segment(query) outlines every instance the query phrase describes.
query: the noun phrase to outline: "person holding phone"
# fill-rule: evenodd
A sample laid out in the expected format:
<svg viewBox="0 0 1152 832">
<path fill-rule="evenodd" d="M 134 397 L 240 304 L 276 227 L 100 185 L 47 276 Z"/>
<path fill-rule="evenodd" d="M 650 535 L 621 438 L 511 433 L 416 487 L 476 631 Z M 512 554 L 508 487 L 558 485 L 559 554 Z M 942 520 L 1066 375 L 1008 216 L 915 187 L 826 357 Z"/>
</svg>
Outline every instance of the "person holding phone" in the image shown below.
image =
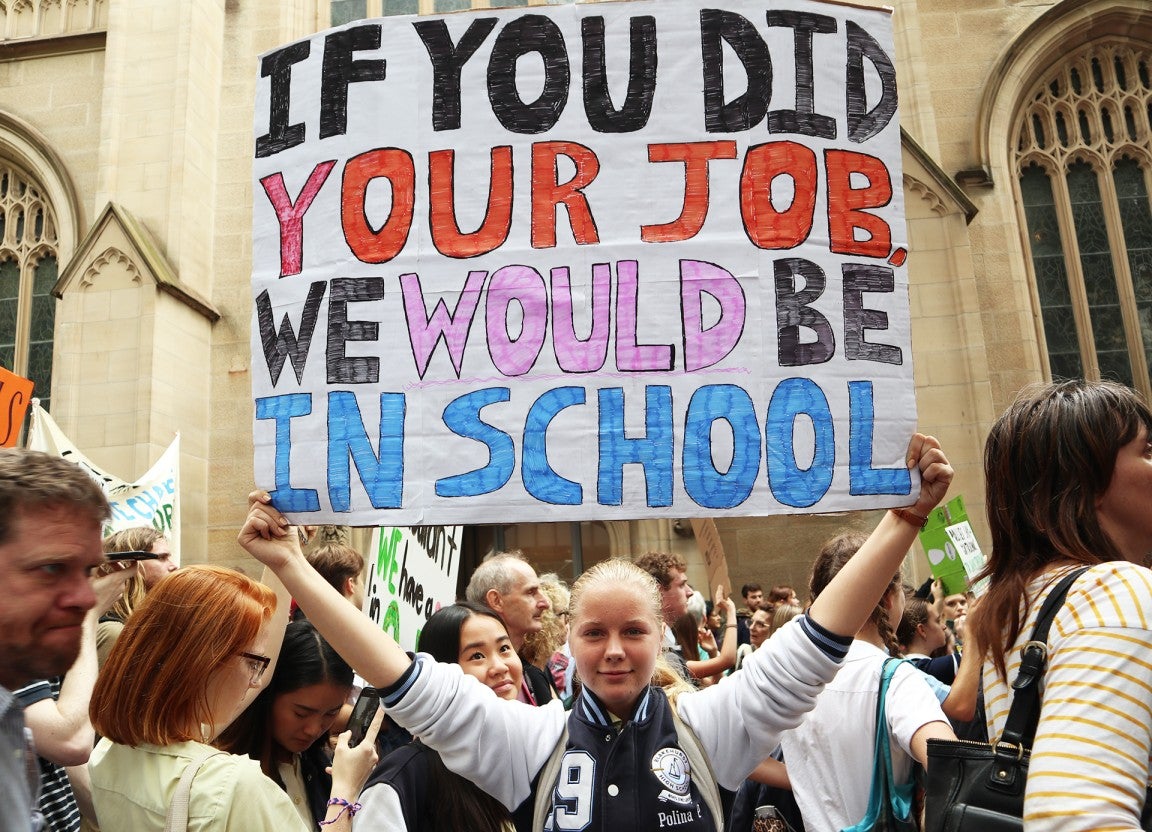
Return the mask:
<svg viewBox="0 0 1152 832">
<path fill-rule="evenodd" d="M 431 832 L 435 830 L 469 830 L 473 832 L 502 832 L 510 827 L 510 814 L 500 803 L 467 780 L 448 770 L 438 754 L 417 740 L 385 757 L 370 777 L 360 799 L 363 807 L 354 822 L 354 829 L 400 832 Z M 487 686 L 499 699 L 516 700 L 523 680 L 521 662 L 500 616 L 484 605 L 465 601 L 438 610 L 427 622 L 420 635 L 418 650 L 441 662 L 458 664 L 464 672 Z"/>
<path fill-rule="evenodd" d="M 218 748 L 258 760 L 263 773 L 288 794 L 302 820 L 311 827 L 326 817 L 333 776 L 325 770 L 333 764 L 329 748 L 329 730 L 348 697 L 353 681 L 353 671 L 306 619 L 288 623 L 277 664 L 269 682 L 252 703 L 213 743 Z M 366 729 L 377 711 L 372 708 L 361 728 Z M 351 737 L 349 745 L 354 746 L 364 737 Z"/>
<path fill-rule="evenodd" d="M 154 557 L 133 558 L 134 574 L 125 584 L 120 596 L 111 609 L 100 618 L 96 633 L 98 666 L 103 667 L 112 648 L 132 612 L 159 581 L 179 568 L 171 559 L 170 543 L 163 533 L 150 526 L 142 526 L 117 531 L 104 539 L 103 548 L 106 556 L 111 560 L 122 560 L 117 556 L 125 553 L 144 552 Z"/>
<path fill-rule="evenodd" d="M 189 827 L 200 832 L 301 832 L 318 827 L 301 819 L 288 795 L 247 756 L 227 753 L 209 745 L 263 688 L 266 674 L 278 654 L 287 615 L 273 590 L 231 569 L 200 565 L 184 568 L 159 583 L 131 616 L 97 680 L 90 704 L 91 722 L 101 738 L 89 761 L 94 809 L 101 829 L 162 832 L 179 782 L 186 772 L 192 777 L 187 802 Z M 349 831 L 360 788 L 377 760 L 373 742 L 349 749 L 346 733 L 337 744 L 324 829 Z M 374 738 L 381 716 L 368 733 Z"/>
<path fill-rule="evenodd" d="M 457 667 L 422 654 L 413 659 L 385 632 L 351 608 L 307 563 L 290 522 L 269 503 L 268 494 L 255 492 L 238 542 L 280 578 L 319 630 L 379 691 L 390 716 L 438 752 L 445 764 L 511 810 L 519 828 L 588 830 L 677 828 L 678 832 L 708 832 L 724 825 L 719 788 L 736 789 L 776 743 L 781 732 L 797 725 L 840 666 L 855 633 L 862 627 L 886 589 L 928 515 L 945 494 L 953 472 L 935 439 L 916 433 L 907 448 L 907 465 L 920 471 L 921 489 L 911 508 L 889 510 L 853 560 L 840 571 L 806 613 L 782 629 L 725 682 L 697 691 L 673 680 L 671 667 L 660 661 L 664 645 L 660 587 L 652 576 L 622 558 L 599 563 L 575 581 L 570 604 L 572 652 L 583 687 L 570 713 L 558 702 L 535 708 L 493 695 L 493 690 Z"/>
</svg>

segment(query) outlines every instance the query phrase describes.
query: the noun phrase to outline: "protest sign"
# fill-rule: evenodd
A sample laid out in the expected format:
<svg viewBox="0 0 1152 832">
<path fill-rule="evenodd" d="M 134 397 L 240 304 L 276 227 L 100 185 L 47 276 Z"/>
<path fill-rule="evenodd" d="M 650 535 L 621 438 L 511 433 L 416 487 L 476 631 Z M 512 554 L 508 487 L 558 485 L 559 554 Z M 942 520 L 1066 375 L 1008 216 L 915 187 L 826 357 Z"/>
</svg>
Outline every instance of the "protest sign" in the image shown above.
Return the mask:
<svg viewBox="0 0 1152 832">
<path fill-rule="evenodd" d="M 524 8 L 359 21 L 284 46 L 261 56 L 255 109 L 252 342 L 256 481 L 295 522 L 394 525 L 721 516 L 845 510 L 904 504 L 919 485 L 903 464 L 906 444 L 915 427 L 900 154 L 890 12 L 808 0 L 710 3 L 664 0 Z"/>
<path fill-rule="evenodd" d="M 699 548 L 705 558 L 707 581 L 704 594 L 706 598 L 713 597 L 716 586 L 721 585 L 729 597 L 733 593 L 722 542 L 715 521 L 710 518 L 691 519 L 692 528 Z"/>
<path fill-rule="evenodd" d="M 933 576 L 941 581 L 944 593 L 950 595 L 968 591 L 972 580 L 985 565 L 986 560 L 969 522 L 962 495 L 958 495 L 947 503 L 934 509 L 919 536 L 928 558 Z M 987 584 L 986 580 L 970 587 L 978 594 L 982 593 Z"/>
<path fill-rule="evenodd" d="M 455 602 L 462 527 L 425 527 L 415 528 L 376 528 L 373 532 L 364 605 L 364 612 L 394 638 L 406 650 L 415 651 L 419 636 L 425 621 L 436 611 Z"/>
<path fill-rule="evenodd" d="M 111 505 L 112 517 L 103 530 L 104 536 L 131 527 L 151 526 L 164 533 L 169 538 L 173 562 L 179 564 L 180 548 L 179 476 L 179 433 L 153 466 L 135 482 L 129 482 L 98 467 L 87 458 L 63 432 L 48 413 L 33 398 L 32 405 L 32 420 L 28 443 L 29 448 L 60 456 L 80 466 L 100 485 Z"/>
<path fill-rule="evenodd" d="M 22 425 L 30 403 L 34 385 L 32 381 L 0 367 L 0 447 L 14 447 L 17 443 Z"/>
</svg>

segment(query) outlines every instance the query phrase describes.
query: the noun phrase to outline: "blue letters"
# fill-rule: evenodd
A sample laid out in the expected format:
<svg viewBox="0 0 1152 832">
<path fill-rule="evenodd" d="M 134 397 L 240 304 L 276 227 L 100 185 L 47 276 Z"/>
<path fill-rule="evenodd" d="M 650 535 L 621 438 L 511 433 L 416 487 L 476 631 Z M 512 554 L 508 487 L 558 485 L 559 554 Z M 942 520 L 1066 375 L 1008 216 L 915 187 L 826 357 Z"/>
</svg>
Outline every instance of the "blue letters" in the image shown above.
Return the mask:
<svg viewBox="0 0 1152 832">
<path fill-rule="evenodd" d="M 683 458 L 683 475 L 686 492 L 698 504 L 707 508 L 731 508 L 744 502 L 751 495 L 759 469 L 760 451 L 760 432 L 753 402 L 746 390 L 734 385 L 708 385 L 698 389 L 690 400 L 685 424 Z M 711 443 L 711 428 L 717 418 L 727 421 L 733 432 L 733 459 L 726 473 L 720 473 L 714 466 Z"/>
<path fill-rule="evenodd" d="M 355 465 L 373 508 L 398 508 L 402 505 L 405 398 L 401 393 L 380 393 L 379 457 L 374 453 L 365 429 L 355 394 L 348 391 L 333 391 L 328 394 L 328 490 L 333 511 L 346 512 L 351 510 L 350 476 L 350 456 Z"/>
<path fill-rule="evenodd" d="M 583 494 L 581 485 L 558 475 L 550 465 L 547 456 L 547 431 L 549 423 L 561 410 L 574 405 L 586 403 L 584 387 L 568 386 L 547 391 L 534 402 L 527 416 L 523 440 L 522 476 L 526 491 L 541 502 L 562 505 L 581 505 Z"/>
<path fill-rule="evenodd" d="M 515 463 L 515 448 L 511 437 L 506 433 L 482 421 L 479 414 L 486 405 L 510 401 L 510 392 L 508 387 L 485 388 L 459 397 L 444 407 L 443 418 L 445 425 L 457 435 L 481 442 L 488 446 L 490 458 L 487 465 L 473 471 L 436 480 L 435 492 L 440 497 L 461 497 L 476 496 L 497 490 L 505 485 L 513 474 Z"/>
<path fill-rule="evenodd" d="M 815 382 L 805 378 L 790 378 L 782 381 L 775 390 L 769 405 L 765 429 L 765 443 L 769 486 L 775 498 L 783 504 L 798 508 L 809 507 L 819 501 L 831 486 L 834 471 L 835 455 L 834 425 L 828 401 L 820 387 Z M 802 413 L 811 419 L 814 430 L 814 451 L 810 468 L 802 469 L 797 465 L 793 445 L 793 434 L 795 419 Z"/>
<path fill-rule="evenodd" d="M 647 505 L 652 508 L 672 505 L 674 444 L 671 388 L 664 385 L 647 385 L 646 390 L 645 418 L 646 432 L 645 438 L 627 439 L 624 429 L 624 399 L 622 387 L 599 389 L 599 457 L 597 498 L 600 505 L 621 505 L 622 498 L 623 464 L 638 463 L 644 467 Z"/>
<path fill-rule="evenodd" d="M 911 477 L 907 468 L 880 469 L 872 468 L 874 411 L 873 386 L 871 381 L 849 381 L 850 421 L 849 448 L 850 491 L 852 495 L 908 494 L 911 490 Z"/>
<path fill-rule="evenodd" d="M 270 492 L 273 504 L 283 512 L 315 512 L 320 508 L 317 492 L 312 489 L 295 489 L 290 486 L 290 467 L 291 439 L 290 420 L 294 417 L 309 415 L 312 410 L 311 394 L 297 393 L 256 399 L 255 406 L 257 419 L 274 419 L 276 424 L 275 431 L 275 478 L 276 488 Z"/>
</svg>

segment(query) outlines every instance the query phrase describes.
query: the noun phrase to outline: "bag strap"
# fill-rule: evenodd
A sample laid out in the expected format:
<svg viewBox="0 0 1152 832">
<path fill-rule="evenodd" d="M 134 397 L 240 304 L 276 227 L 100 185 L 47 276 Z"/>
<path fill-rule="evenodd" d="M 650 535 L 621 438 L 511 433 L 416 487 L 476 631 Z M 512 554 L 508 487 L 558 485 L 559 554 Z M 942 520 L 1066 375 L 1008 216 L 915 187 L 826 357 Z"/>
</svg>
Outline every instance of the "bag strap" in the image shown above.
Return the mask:
<svg viewBox="0 0 1152 832">
<path fill-rule="evenodd" d="M 886 717 L 886 697 L 892 679 L 898 668 L 905 660 L 896 658 L 886 658 L 883 664 L 877 694 L 875 724 L 876 736 L 874 744 L 873 771 L 868 803 L 864 816 L 858 823 L 840 832 L 871 832 L 878 827 L 878 823 L 885 811 L 885 803 L 889 802 L 888 811 L 901 820 L 908 819 L 911 809 L 911 800 L 906 798 L 911 785 L 900 788 L 894 783 Z"/>
<path fill-rule="evenodd" d="M 191 785 L 194 778 L 199 770 L 207 760 L 214 756 L 227 753 L 205 745 L 195 753 L 183 772 L 179 781 L 166 815 L 164 832 L 186 832 L 188 817 L 188 808 Z"/>
<path fill-rule="evenodd" d="M 553 786 L 559 775 L 569 735 L 567 718 L 566 716 L 562 733 L 551 754 L 538 776 L 533 815 L 532 830 L 536 832 L 543 829 L 550 804 Z"/>
<path fill-rule="evenodd" d="M 692 771 L 698 774 L 706 773 L 706 778 L 697 777 L 696 781 L 705 804 L 710 810 L 716 825 L 717 832 L 723 832 L 725 817 L 717 780 L 710 761 L 693 729 L 682 720 L 674 704 L 670 700 L 669 705 L 672 713 L 677 735 L 678 745 L 688 758 Z"/>
<path fill-rule="evenodd" d="M 1021 664 L 1016 677 L 1012 684 L 1013 699 L 1005 726 L 997 745 L 1004 744 L 1015 746 L 1018 750 L 1030 749 L 1034 741 L 1039 715 L 1039 684 L 1045 673 L 1047 665 L 1047 637 L 1056 615 L 1062 607 L 1067 594 L 1075 580 L 1089 568 L 1085 566 L 1074 570 L 1062 578 L 1050 592 L 1040 610 L 1029 641 L 1023 646 Z"/>
</svg>

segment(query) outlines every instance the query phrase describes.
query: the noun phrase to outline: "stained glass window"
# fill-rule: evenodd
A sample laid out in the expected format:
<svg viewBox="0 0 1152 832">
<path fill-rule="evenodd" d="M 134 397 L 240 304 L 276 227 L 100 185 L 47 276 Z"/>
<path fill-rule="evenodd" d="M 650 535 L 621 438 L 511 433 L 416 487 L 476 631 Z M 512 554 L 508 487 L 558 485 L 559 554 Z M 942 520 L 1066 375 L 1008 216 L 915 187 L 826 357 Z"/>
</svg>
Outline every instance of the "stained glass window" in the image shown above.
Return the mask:
<svg viewBox="0 0 1152 832">
<path fill-rule="evenodd" d="M 1121 43 L 1094 43 L 1075 54 L 1037 83 L 1019 116 L 1014 141 L 1020 199 L 1026 224 L 1050 376 L 1108 378 L 1132 384 L 1152 395 L 1149 367 L 1152 363 L 1152 205 L 1148 196 L 1152 175 L 1152 53 Z"/>
<path fill-rule="evenodd" d="M 0 365 L 35 382 L 34 393 L 46 409 L 50 404 L 56 298 L 50 293 L 58 277 L 56 229 L 51 207 L 43 197 L 40 187 L 18 168 L 0 161 Z"/>
</svg>

